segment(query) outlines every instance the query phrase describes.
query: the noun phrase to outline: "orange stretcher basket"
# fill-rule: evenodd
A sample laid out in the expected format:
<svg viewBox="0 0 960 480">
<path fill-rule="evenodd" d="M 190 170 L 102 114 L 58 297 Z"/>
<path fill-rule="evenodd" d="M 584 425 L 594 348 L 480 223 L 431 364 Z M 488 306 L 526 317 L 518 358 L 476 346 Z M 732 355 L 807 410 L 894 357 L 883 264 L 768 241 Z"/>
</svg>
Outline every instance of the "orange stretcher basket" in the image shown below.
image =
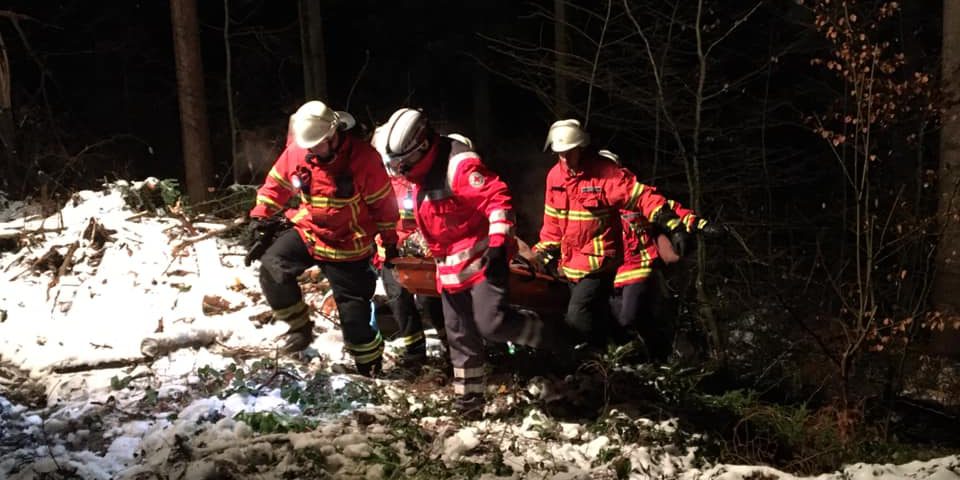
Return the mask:
<svg viewBox="0 0 960 480">
<path fill-rule="evenodd" d="M 570 293 L 568 284 L 551 276 L 540 273 L 532 273 L 528 268 L 520 266 L 511 266 L 509 281 L 509 303 L 517 306 L 535 311 L 543 318 L 558 316 L 562 318 L 566 311 Z M 439 296 L 436 288 L 435 265 L 432 259 L 412 257 L 400 257 L 393 261 L 397 281 L 410 292 L 420 295 Z"/>
</svg>

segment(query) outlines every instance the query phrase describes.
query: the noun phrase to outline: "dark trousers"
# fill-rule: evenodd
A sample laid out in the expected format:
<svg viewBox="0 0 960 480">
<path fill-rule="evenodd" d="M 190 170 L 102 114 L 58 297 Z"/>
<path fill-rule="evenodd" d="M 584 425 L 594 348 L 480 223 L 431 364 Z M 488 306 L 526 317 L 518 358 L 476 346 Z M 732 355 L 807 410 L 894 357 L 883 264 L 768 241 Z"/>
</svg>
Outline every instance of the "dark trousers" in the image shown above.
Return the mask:
<svg viewBox="0 0 960 480">
<path fill-rule="evenodd" d="M 506 290 L 491 284 L 485 279 L 469 289 L 455 293 L 442 292 L 443 311 L 452 364 L 454 368 L 454 389 L 456 394 L 483 393 L 484 339 L 499 342 L 511 341 L 515 343 L 536 348 L 550 348 L 554 346 L 556 332 L 538 318 L 522 314 L 508 305 Z"/>
<path fill-rule="evenodd" d="M 421 315 L 414 295 L 396 281 L 394 269 L 386 266 L 381 270 L 381 275 L 388 302 L 398 327 L 397 337 L 403 340 L 404 348 L 403 357 L 409 359 L 426 356 L 426 346 Z"/>
<path fill-rule="evenodd" d="M 616 289 L 611 299 L 611 306 L 618 319 L 619 325 L 627 329 L 635 329 L 643 339 L 652 360 L 657 361 L 665 361 L 672 350 L 672 330 L 666 321 L 656 318 L 654 306 L 659 299 L 660 289 L 658 283 L 659 276 L 656 272 L 642 282 L 630 284 Z"/>
<path fill-rule="evenodd" d="M 303 301 L 302 291 L 296 278 L 307 269 L 317 264 L 330 283 L 338 309 L 345 346 L 351 352 L 358 364 L 369 364 L 379 360 L 383 347 L 379 334 L 370 324 L 371 302 L 376 287 L 376 274 L 368 258 L 356 261 L 340 262 L 320 261 L 311 256 L 296 229 L 290 229 L 281 234 L 261 257 L 260 282 L 266 300 L 273 310 L 282 310 Z"/>
<path fill-rule="evenodd" d="M 591 343 L 599 346 L 605 344 L 612 318 L 609 301 L 613 291 L 613 281 L 616 271 L 601 271 L 585 276 L 577 282 L 570 284 L 571 294 L 565 319 L 566 323 L 581 336 Z"/>
</svg>

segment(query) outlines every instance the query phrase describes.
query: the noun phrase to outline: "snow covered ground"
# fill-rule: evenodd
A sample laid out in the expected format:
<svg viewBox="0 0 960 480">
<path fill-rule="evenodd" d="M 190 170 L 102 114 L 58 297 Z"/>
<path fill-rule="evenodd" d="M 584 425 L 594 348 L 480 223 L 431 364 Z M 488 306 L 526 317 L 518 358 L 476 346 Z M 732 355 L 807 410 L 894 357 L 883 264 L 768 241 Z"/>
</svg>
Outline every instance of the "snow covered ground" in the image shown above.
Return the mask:
<svg viewBox="0 0 960 480">
<path fill-rule="evenodd" d="M 62 210 L 44 218 L 38 207 L 0 199 L 0 240 L 18 232 L 29 232 L 25 248 L 0 253 L 0 478 L 146 479 L 151 478 L 621 478 L 744 479 L 796 477 L 764 466 L 715 465 L 698 455 L 696 432 L 678 432 L 676 422 L 619 416 L 642 434 L 628 440 L 614 430 L 598 431 L 585 423 L 559 422 L 543 414 L 527 397 L 536 397 L 535 384 L 528 394 L 506 393 L 496 408 L 522 408 L 523 415 L 492 415 L 472 423 L 448 414 L 449 386 L 412 389 L 404 381 L 364 379 L 331 373 L 331 365 L 347 361 L 335 323 L 314 313 L 321 333 L 302 359 L 275 359 L 270 345 L 283 326 L 254 322 L 269 310 L 260 298 L 255 266 L 243 267 L 243 249 L 232 239 L 208 234 L 231 225 L 227 222 L 194 222 L 189 226 L 178 218 L 143 216 L 127 208 L 118 186 L 79 192 Z M 960 455 L 898 465 L 856 464 L 815 478 L 875 478 L 960 479 Z M 35 272 L 35 261 L 55 249 L 71 267 Z M 320 283 L 306 298 L 319 307 L 324 289 Z M 432 353 L 437 354 L 437 341 L 431 337 Z"/>
</svg>

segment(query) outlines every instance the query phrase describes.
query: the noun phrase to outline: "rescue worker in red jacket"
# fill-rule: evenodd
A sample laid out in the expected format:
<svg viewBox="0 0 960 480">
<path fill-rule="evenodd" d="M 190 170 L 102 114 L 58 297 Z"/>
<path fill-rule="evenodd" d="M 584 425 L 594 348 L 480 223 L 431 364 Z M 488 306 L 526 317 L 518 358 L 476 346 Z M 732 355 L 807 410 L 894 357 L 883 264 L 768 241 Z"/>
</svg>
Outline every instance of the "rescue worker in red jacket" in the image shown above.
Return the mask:
<svg viewBox="0 0 960 480">
<path fill-rule="evenodd" d="M 376 263 L 380 267 L 381 277 L 391 311 L 398 327 L 398 336 L 404 346 L 397 366 L 408 375 L 416 375 L 426 363 L 426 340 L 420 308 L 425 311 L 438 331 L 441 340 L 446 350 L 446 342 L 441 299 L 436 296 L 426 296 L 416 297 L 396 280 L 393 268 L 384 268 L 383 252 L 379 252 Z M 400 218 L 397 227 L 399 253 L 404 256 L 424 257 L 430 255 L 418 230 L 414 213 L 414 187 L 410 181 L 392 169 L 389 164 L 390 157 L 385 153 L 387 131 L 381 127 L 375 130 L 372 143 L 381 156 L 390 179 L 398 204 Z"/>
<path fill-rule="evenodd" d="M 372 376 L 380 369 L 383 346 L 381 335 L 370 324 L 370 302 L 375 290 L 376 274 L 371 265 L 371 257 L 375 252 L 374 235 L 381 234 L 388 259 L 396 257 L 396 224 L 399 218 L 396 200 L 380 156 L 369 143 L 346 131 L 352 119 L 347 112 L 336 112 L 320 101 L 308 101 L 293 114 L 290 125 L 293 140 L 280 155 L 258 192 L 256 204 L 250 213 L 258 235 L 265 235 L 271 217 L 282 212 L 294 227 L 279 234 L 264 252 L 251 252 L 248 262 L 259 258 L 261 287 L 276 319 L 288 323 L 288 330 L 282 337 L 281 351 L 295 352 L 306 348 L 313 340 L 311 319 L 296 278 L 308 268 L 318 265 L 330 283 L 339 312 L 345 347 L 352 355 L 359 373 Z M 298 208 L 286 208 L 287 203 L 294 195 L 300 199 Z"/>
<path fill-rule="evenodd" d="M 669 325 L 660 324 L 660 320 L 654 318 L 653 307 L 657 302 L 658 288 L 654 273 L 668 264 L 676 262 L 688 252 L 676 250 L 670 242 L 663 242 L 658 228 L 637 212 L 626 212 L 621 215 L 624 246 L 624 262 L 617 271 L 614 282 L 614 293 L 611 304 L 621 327 L 630 330 L 637 330 L 644 341 L 650 360 L 665 363 L 672 349 L 672 342 Z M 700 217 L 674 200 L 667 200 L 667 206 L 677 215 L 686 231 L 691 235 L 699 233 L 708 236 L 719 236 L 723 230 L 716 224 Z"/>
<path fill-rule="evenodd" d="M 513 209 L 507 185 L 484 165 L 479 155 L 466 144 L 437 134 L 422 111 L 403 107 L 395 112 L 382 127 L 386 132 L 385 152 L 390 158 L 391 168 L 414 183 L 414 214 L 418 226 L 436 263 L 436 283 L 442 298 L 447 336 L 454 373 L 453 389 L 458 396 L 456 404 L 461 414 L 474 417 L 481 415 L 484 404 L 484 338 L 498 342 L 511 341 L 536 348 L 547 345 L 545 323 L 522 314 L 507 305 L 507 287 L 510 257 L 517 247 L 513 233 Z"/>
<path fill-rule="evenodd" d="M 688 234 L 677 215 L 667 207 L 666 199 L 653 187 L 640 183 L 633 174 L 608 157 L 601 156 L 598 151 L 589 147 L 590 138 L 576 119 L 556 121 L 550 128 L 544 148 L 552 151 L 559 160 L 547 174 L 543 224 L 538 242 L 533 249 L 544 263 L 558 262 L 559 268 L 571 284 L 571 295 L 565 321 L 595 346 L 605 346 L 611 314 L 609 304 L 615 275 L 623 260 L 623 244 L 620 212 L 636 212 L 665 231 L 678 249 L 682 250 Z"/>
</svg>

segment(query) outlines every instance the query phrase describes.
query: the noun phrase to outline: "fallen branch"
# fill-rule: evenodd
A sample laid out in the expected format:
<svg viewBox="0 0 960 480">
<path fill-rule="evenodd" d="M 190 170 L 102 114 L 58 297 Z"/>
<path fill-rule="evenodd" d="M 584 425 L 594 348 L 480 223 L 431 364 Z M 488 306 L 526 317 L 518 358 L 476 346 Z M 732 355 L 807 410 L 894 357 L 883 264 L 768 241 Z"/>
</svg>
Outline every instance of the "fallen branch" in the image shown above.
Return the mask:
<svg viewBox="0 0 960 480">
<path fill-rule="evenodd" d="M 68 273 L 68 271 L 73 267 L 73 256 L 79 245 L 78 241 L 69 244 L 68 249 L 65 255 L 63 255 L 62 260 L 58 268 L 53 271 L 53 276 L 48 284 L 47 296 L 49 299 L 49 290 L 58 284 L 61 277 Z"/>
<path fill-rule="evenodd" d="M 213 237 L 217 237 L 225 234 L 238 228 L 246 223 L 246 219 L 241 218 L 235 220 L 224 227 L 217 230 L 212 230 L 196 236 L 187 238 L 182 241 L 173 247 L 171 256 L 176 257 L 185 248 L 196 243 Z"/>
</svg>

